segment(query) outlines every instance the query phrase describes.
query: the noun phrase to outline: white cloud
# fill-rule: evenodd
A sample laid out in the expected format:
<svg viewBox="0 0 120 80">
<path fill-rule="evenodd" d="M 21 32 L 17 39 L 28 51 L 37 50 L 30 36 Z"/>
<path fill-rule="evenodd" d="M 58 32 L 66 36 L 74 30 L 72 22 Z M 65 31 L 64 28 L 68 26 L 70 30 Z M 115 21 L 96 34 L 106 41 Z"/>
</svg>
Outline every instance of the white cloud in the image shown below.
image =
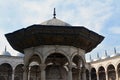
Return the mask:
<svg viewBox="0 0 120 80">
<path fill-rule="evenodd" d="M 116 34 L 120 34 L 120 27 L 113 27 L 109 29 L 112 33 Z"/>
<path fill-rule="evenodd" d="M 70 24 L 77 25 L 82 25 L 86 27 L 99 33 L 100 33 L 102 28 L 103 28 L 105 22 L 112 14 L 112 9 L 113 7 L 111 5 L 113 0 L 109 0 L 103 1 L 105 0 L 91 2 L 91 0 L 82 0 L 84 1 L 76 0 L 77 1 L 69 0 L 71 1 L 67 0 L 66 1 L 62 0 L 61 1 L 59 0 L 46 0 L 41 2 L 33 1 L 23 1 L 25 2 L 20 4 L 21 6 L 21 12 L 25 12 L 23 14 L 22 22 L 25 24 L 29 24 L 38 23 L 44 22 L 42 21 L 50 18 L 47 18 L 52 16 L 52 14 L 53 8 L 56 7 L 57 9 L 57 16 L 60 16 L 57 18 L 59 18 L 68 22 L 70 22 Z"/>
<path fill-rule="evenodd" d="M 101 33 L 101 29 L 103 28 L 105 23 L 107 19 L 109 19 L 112 14 L 115 11 L 112 11 L 113 7 L 112 4 L 111 6 L 113 0 L 78 0 L 43 0 L 45 1 L 39 0 L 20 0 L 22 1 L 16 0 L 10 0 L 6 2 L 5 0 L 1 2 L 0 1 L 1 6 L 0 7 L 6 7 L 4 13 L 7 13 L 4 15 L 3 13 L 2 16 L 4 18 L 8 14 L 11 19 L 10 18 L 11 23 L 21 23 L 16 25 L 16 26 L 21 25 L 25 25 L 26 27 L 32 24 L 44 22 L 42 21 L 52 18 L 53 10 L 54 7 L 56 7 L 57 18 L 58 18 L 69 23 L 73 25 L 79 25 L 84 26 L 96 32 Z M 0 35 L 0 41 L 3 43 L 0 43 L 0 47 L 4 50 L 3 48 L 6 44 L 9 45 L 6 40 L 4 36 L 2 35 Z M 13 16 L 12 18 L 9 14 L 10 11 L 15 11 L 12 13 L 17 14 L 17 16 L 11 15 Z M 2 30 L 0 30 L 1 34 L 8 33 Z M 12 7 L 12 10 L 9 10 L 6 8 L 11 7 Z M 4 24 L 5 28 L 6 27 L 10 24 Z M 98 49 L 100 50 L 99 46 L 98 48 Z M 12 51 L 11 47 L 10 50 L 11 51 Z M 7 23 L 6 21 L 5 23 Z M 0 26 L 2 26 L 1 24 Z M 14 31 L 13 29 L 12 31 Z"/>
</svg>

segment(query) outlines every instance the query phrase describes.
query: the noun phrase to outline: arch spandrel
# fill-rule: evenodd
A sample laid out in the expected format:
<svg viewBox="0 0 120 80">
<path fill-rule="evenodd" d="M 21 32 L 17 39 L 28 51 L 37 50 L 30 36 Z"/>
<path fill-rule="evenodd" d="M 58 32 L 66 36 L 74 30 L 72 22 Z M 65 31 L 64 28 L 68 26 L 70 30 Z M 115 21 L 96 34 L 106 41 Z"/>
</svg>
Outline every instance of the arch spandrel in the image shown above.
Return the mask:
<svg viewBox="0 0 120 80">
<path fill-rule="evenodd" d="M 97 71 L 99 71 L 100 68 L 104 68 L 104 70 L 105 70 L 104 66 L 100 65 L 97 67 Z"/>
<path fill-rule="evenodd" d="M 109 62 L 109 64 L 108 62 L 105 66 L 105 67 L 106 72 L 109 65 L 113 65 L 115 67 L 114 63 Z"/>
<path fill-rule="evenodd" d="M 12 68 L 12 70 L 14 69 L 12 67 L 14 67 L 9 63 L 4 62 L 0 64 L 0 66 L 4 65 L 8 65 L 11 69 Z"/>
<path fill-rule="evenodd" d="M 76 55 L 79 56 L 85 63 L 85 59 L 83 55 L 80 55 L 77 51 L 73 53 L 72 52 L 71 59 L 72 61 L 73 59 Z"/>
<path fill-rule="evenodd" d="M 29 60 L 33 57 L 31 56 L 37 55 L 39 59 L 40 62 L 42 62 L 43 57 L 40 52 L 34 49 L 30 52 L 28 54 L 27 52 L 24 58 L 24 64 L 26 64 L 24 65 L 29 64 Z"/>
<path fill-rule="evenodd" d="M 30 63 L 35 62 L 39 63 L 39 65 L 42 61 L 39 56 L 40 55 L 35 54 L 32 54 L 30 58 L 29 56 L 29 59 L 27 59 L 24 65 L 27 66 L 31 65 L 30 64 Z"/>
<path fill-rule="evenodd" d="M 51 53 L 51 54 L 46 57 L 48 58 L 46 58 L 44 63 L 46 64 L 56 61 L 56 63 L 63 63 L 61 64 L 65 63 L 64 64 L 68 62 L 69 64 L 69 61 L 65 55 L 61 53 Z"/>
<path fill-rule="evenodd" d="M 117 71 L 117 67 L 120 63 L 120 59 L 119 61 L 117 61 L 115 65 L 116 65 L 115 68 Z"/>
<path fill-rule="evenodd" d="M 70 63 L 70 59 L 68 55 L 66 54 L 69 54 L 65 51 L 61 49 L 56 49 L 58 50 L 54 49 L 52 49 L 47 52 L 43 54 L 47 54 L 44 56 L 43 63 L 45 63 L 45 61 L 49 55 L 53 54 L 54 53 L 59 53 L 65 56 Z"/>
<path fill-rule="evenodd" d="M 102 64 L 98 64 L 100 65 L 96 66 L 96 70 L 98 71 L 100 67 L 102 67 L 106 70 L 104 65 Z"/>
<path fill-rule="evenodd" d="M 82 57 L 84 56 L 82 56 L 76 52 L 72 55 L 71 61 L 74 61 L 72 60 L 76 58 L 74 57 L 78 57 L 78 61 L 80 61 L 81 62 L 82 60 L 82 64 L 85 68 L 85 59 Z"/>
<path fill-rule="evenodd" d="M 117 66 L 117 71 L 120 70 L 120 62 Z"/>
</svg>

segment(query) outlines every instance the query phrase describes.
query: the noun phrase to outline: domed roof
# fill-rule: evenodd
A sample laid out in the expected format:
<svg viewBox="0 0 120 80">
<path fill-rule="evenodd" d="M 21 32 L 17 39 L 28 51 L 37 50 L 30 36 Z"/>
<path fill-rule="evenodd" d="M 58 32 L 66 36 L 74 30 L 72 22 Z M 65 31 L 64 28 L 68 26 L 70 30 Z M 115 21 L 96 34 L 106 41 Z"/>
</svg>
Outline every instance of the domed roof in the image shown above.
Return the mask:
<svg viewBox="0 0 120 80">
<path fill-rule="evenodd" d="M 58 19 L 56 19 L 56 12 L 54 7 L 53 18 L 53 19 L 48 20 L 40 24 L 42 25 L 46 25 L 59 26 L 71 26 L 71 25 Z"/>
<path fill-rule="evenodd" d="M 7 56 L 11 56 L 11 55 L 7 50 L 5 45 L 5 50 L 1 53 L 0 54 L 1 55 Z"/>
<path fill-rule="evenodd" d="M 11 54 L 7 51 L 3 51 L 0 55 L 11 56 Z"/>
<path fill-rule="evenodd" d="M 0 55 L 8 56 L 12 56 L 11 55 L 8 51 L 2 51 L 4 52 L 0 53 Z"/>
<path fill-rule="evenodd" d="M 71 25 L 58 19 L 56 18 L 52 18 L 54 19 L 51 19 L 41 23 L 41 25 L 46 25 L 59 26 L 71 26 Z"/>
<path fill-rule="evenodd" d="M 112 53 L 114 54 L 110 55 L 110 57 L 118 56 L 120 54 L 116 53 Z"/>
</svg>

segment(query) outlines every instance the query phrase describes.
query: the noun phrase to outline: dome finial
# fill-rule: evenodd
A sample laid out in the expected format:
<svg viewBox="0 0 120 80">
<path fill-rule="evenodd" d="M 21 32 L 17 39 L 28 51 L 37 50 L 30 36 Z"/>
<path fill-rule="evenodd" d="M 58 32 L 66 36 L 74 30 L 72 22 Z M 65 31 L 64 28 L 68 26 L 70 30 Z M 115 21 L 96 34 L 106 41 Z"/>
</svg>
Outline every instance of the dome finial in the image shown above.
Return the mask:
<svg viewBox="0 0 120 80">
<path fill-rule="evenodd" d="M 54 7 L 53 18 L 56 18 L 56 12 Z"/>
</svg>

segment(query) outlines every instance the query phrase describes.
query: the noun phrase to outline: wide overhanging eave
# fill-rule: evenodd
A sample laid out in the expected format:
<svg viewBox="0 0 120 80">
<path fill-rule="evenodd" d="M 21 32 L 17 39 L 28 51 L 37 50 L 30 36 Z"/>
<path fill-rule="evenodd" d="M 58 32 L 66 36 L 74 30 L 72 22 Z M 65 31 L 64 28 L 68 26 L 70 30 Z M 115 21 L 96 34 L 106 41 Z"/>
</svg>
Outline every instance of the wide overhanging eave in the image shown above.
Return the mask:
<svg viewBox="0 0 120 80">
<path fill-rule="evenodd" d="M 8 41 L 13 48 L 18 51 L 24 53 L 24 51 L 23 50 L 27 48 L 43 45 L 65 45 L 77 47 L 83 49 L 87 52 L 89 52 L 93 49 L 100 43 L 101 43 L 104 38 L 104 37 L 83 27 L 75 27 L 77 26 L 70 27 L 58 26 L 60 27 L 54 26 L 32 25 L 32 26 L 22 29 L 19 30 L 12 33 L 7 34 L 5 35 Z"/>
</svg>

